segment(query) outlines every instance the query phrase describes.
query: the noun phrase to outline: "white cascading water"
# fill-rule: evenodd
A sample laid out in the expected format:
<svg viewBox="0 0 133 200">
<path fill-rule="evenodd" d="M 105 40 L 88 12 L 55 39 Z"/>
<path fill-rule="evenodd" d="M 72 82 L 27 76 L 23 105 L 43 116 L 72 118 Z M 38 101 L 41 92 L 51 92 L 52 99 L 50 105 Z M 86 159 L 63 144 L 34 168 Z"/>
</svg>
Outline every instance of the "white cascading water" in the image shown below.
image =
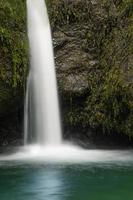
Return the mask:
<svg viewBox="0 0 133 200">
<path fill-rule="evenodd" d="M 53 51 L 51 33 L 49 21 L 46 6 L 44 0 L 27 0 L 28 29 L 28 33 L 30 50 L 30 63 L 31 63 L 27 85 L 27 90 L 25 106 L 25 120 L 24 118 L 25 125 L 24 130 L 25 128 L 25 144 L 32 143 L 42 145 L 57 145 L 61 144 L 62 138 L 61 131 L 60 118 L 58 98 L 57 86 L 55 68 Z"/>
</svg>

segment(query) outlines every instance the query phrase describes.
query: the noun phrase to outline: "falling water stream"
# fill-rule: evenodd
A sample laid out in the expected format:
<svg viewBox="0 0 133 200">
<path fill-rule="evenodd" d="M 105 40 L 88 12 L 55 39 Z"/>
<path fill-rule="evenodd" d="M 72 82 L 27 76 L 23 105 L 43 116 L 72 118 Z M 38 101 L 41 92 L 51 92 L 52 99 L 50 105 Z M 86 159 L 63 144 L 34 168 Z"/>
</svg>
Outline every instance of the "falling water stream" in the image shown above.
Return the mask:
<svg viewBox="0 0 133 200">
<path fill-rule="evenodd" d="M 27 86 L 27 90 L 25 108 L 25 129 L 24 127 L 25 133 L 25 144 L 33 143 L 44 146 L 45 145 L 57 145 L 61 144 L 62 140 L 61 131 L 60 117 L 58 97 L 56 76 L 53 51 L 51 33 L 49 21 L 46 6 L 44 0 L 27 0 L 28 29 L 28 34 L 30 50 L 30 69 Z"/>
</svg>

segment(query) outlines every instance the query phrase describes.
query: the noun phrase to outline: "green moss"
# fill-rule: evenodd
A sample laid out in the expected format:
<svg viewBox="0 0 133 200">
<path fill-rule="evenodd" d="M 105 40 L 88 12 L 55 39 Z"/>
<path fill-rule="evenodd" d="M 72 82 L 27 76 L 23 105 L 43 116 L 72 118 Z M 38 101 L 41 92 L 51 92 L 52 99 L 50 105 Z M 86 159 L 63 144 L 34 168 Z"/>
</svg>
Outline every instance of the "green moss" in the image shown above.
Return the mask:
<svg viewBox="0 0 133 200">
<path fill-rule="evenodd" d="M 133 89 L 131 84 L 125 82 L 125 75 L 123 71 L 118 69 L 114 69 L 116 70 L 111 70 L 107 73 L 103 82 L 100 87 L 97 87 L 93 89 L 92 94 L 88 97 L 86 102 L 85 113 L 86 113 L 85 118 L 91 127 L 96 128 L 102 128 L 103 132 L 107 133 L 111 133 L 114 132 L 127 134 L 132 137 L 132 133 L 133 123 L 131 122 L 133 118 L 133 102 L 132 89 Z M 128 124 L 130 120 L 131 124 Z"/>
<path fill-rule="evenodd" d="M 74 23 L 81 23 L 81 22 L 86 20 L 87 21 L 89 20 L 91 7 L 92 4 L 91 1 L 70 1 L 70 2 L 63 0 L 49 0 L 45 1 L 47 2 L 50 18 L 51 24 L 53 28 L 61 27 L 65 25 L 70 25 Z"/>
<path fill-rule="evenodd" d="M 1 96 L 0 98 L 2 107 L 7 107 L 8 98 L 6 101 L 5 100 L 4 93 L 6 90 L 9 91 L 10 96 L 9 100 L 10 102 L 10 98 L 14 99 L 14 102 L 17 97 L 17 94 L 24 93 L 25 83 L 28 66 L 28 50 L 27 46 L 26 27 L 26 12 L 25 1 L 11 0 L 1 0 L 0 3 L 0 47 L 1 45 L 0 52 L 0 78 L 1 82 L 0 84 Z M 1 109 L 0 111 L 1 113 L 3 109 Z M 16 94 L 16 98 L 15 96 L 14 94 Z"/>
</svg>

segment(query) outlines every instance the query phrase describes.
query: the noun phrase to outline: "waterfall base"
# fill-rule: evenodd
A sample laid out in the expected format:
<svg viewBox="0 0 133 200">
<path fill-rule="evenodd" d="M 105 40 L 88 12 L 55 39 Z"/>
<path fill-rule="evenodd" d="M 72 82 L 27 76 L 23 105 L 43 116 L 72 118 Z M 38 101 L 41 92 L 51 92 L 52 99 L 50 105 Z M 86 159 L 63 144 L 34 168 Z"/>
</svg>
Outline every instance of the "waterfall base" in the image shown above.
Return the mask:
<svg viewBox="0 0 133 200">
<path fill-rule="evenodd" d="M 133 162 L 132 151 L 133 150 L 85 150 L 81 148 L 72 145 L 66 144 L 62 144 L 64 145 L 56 146 L 45 146 L 45 147 L 38 145 L 25 146 L 25 147 L 19 149 L 18 153 L 12 154 L 13 155 L 2 156 L 0 157 L 0 161 L 20 161 L 24 162 L 47 163 L 73 164 L 80 163 L 78 164 L 83 164 L 88 163 L 86 164 L 95 163 L 114 163 L 118 165 L 120 165 L 129 162 Z"/>
</svg>

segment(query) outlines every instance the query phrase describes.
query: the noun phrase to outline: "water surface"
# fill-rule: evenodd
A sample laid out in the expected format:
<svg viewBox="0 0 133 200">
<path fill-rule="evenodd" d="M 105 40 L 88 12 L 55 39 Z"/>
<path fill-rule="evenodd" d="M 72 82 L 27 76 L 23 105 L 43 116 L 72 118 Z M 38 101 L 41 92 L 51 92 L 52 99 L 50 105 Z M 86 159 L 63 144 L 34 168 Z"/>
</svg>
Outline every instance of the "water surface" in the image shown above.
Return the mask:
<svg viewBox="0 0 133 200">
<path fill-rule="evenodd" d="M 120 164 L 116 163 L 101 163 L 79 164 L 68 165 L 64 164 L 46 164 L 37 163 L 33 162 L 29 163 L 18 161 L 0 161 L 0 200 L 127 200 L 133 200 L 133 164 L 131 163 Z"/>
</svg>

